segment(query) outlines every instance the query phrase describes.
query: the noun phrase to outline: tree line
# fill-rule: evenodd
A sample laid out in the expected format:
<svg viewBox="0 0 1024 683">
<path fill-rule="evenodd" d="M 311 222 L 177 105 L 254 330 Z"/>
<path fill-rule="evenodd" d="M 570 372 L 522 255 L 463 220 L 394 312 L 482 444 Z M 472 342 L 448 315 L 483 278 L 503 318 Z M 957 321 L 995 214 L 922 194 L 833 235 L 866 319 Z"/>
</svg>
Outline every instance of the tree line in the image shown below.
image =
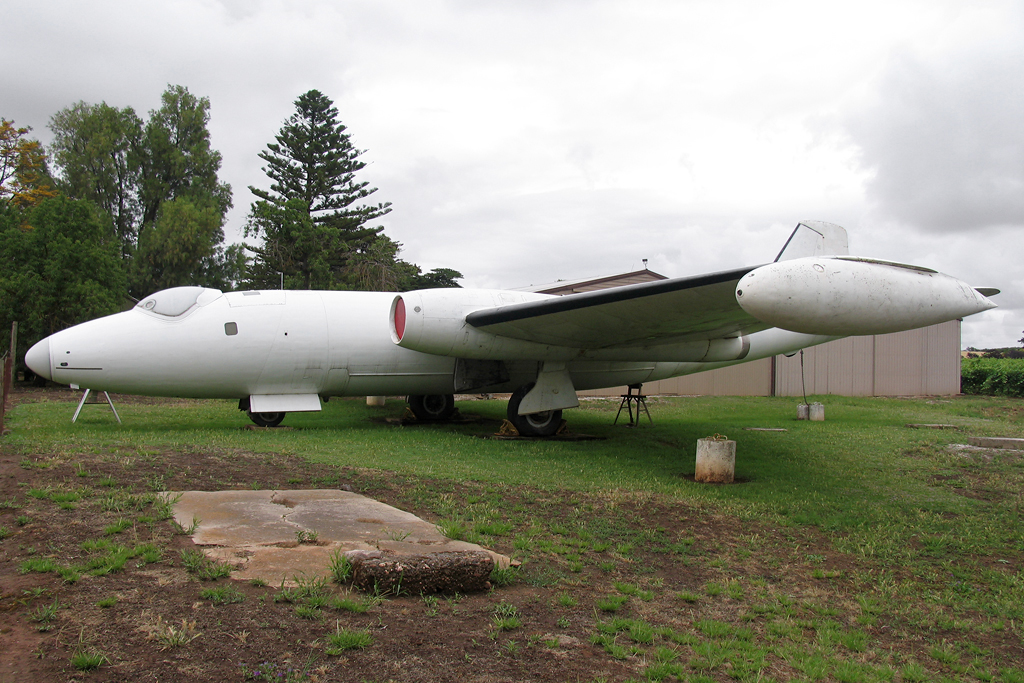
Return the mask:
<svg viewBox="0 0 1024 683">
<path fill-rule="evenodd" d="M 218 177 L 223 157 L 211 147 L 208 127 L 210 102 L 179 85 L 170 85 L 161 96 L 161 104 L 143 120 L 133 108 L 78 102 L 52 115 L 48 126 L 54 135 L 49 151 L 29 136 L 31 129 L 0 119 L 0 331 L 20 320 L 20 348 L 73 324 L 122 310 L 138 299 L 168 286 L 197 285 L 220 289 L 273 288 L 400 291 L 436 287 L 458 287 L 459 272 L 445 267 L 426 272 L 399 257 L 401 246 L 372 224 L 391 210 L 390 202 L 370 203 L 375 190 L 357 176 L 365 166 L 330 98 L 313 89 L 294 100 L 295 110 L 260 155 L 269 188 L 248 187 L 254 196 L 244 230 L 245 244 L 225 244 L 223 226 L 232 202 L 232 188 Z"/>
</svg>

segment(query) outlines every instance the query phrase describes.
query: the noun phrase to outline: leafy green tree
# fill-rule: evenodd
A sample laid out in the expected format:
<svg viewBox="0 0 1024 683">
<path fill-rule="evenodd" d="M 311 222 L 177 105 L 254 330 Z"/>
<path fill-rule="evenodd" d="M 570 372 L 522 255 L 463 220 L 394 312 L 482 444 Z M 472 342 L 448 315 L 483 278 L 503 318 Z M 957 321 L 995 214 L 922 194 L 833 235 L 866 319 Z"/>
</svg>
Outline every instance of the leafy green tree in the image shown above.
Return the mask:
<svg viewBox="0 0 1024 683">
<path fill-rule="evenodd" d="M 448 288 L 457 288 L 462 286 L 456 281 L 464 276 L 461 273 L 453 269 L 447 268 L 436 268 L 424 274 L 419 273 L 420 269 L 416 266 L 416 274 L 404 281 L 402 286 L 404 291 L 419 289 Z"/>
<path fill-rule="evenodd" d="M 143 123 L 130 106 L 119 110 L 102 102 L 96 105 L 79 102 L 52 116 L 49 126 L 54 135 L 51 151 L 55 162 L 62 171 L 59 187 L 64 194 L 72 197 L 91 200 L 106 213 L 120 242 L 123 258 L 129 259 L 137 240 L 141 216 L 141 151 Z"/>
<path fill-rule="evenodd" d="M 155 223 L 163 203 L 178 198 L 188 198 L 194 203 L 215 206 L 221 216 L 232 206 L 230 185 L 220 182 L 217 176 L 222 160 L 220 153 L 211 148 L 208 128 L 210 103 L 207 97 L 198 98 L 181 85 L 170 86 L 161 96 L 161 108 L 150 112 L 150 118 L 145 126 L 141 151 L 141 185 L 142 220 L 145 225 Z"/>
<path fill-rule="evenodd" d="M 56 160 L 62 172 L 60 186 L 69 197 L 92 200 L 105 211 L 118 240 L 130 279 L 130 291 L 137 296 L 147 295 L 155 288 L 190 284 L 216 286 L 239 279 L 238 270 L 246 265 L 242 248 L 224 248 L 222 227 L 227 210 L 231 207 L 231 187 L 217 178 L 222 155 L 211 147 L 208 128 L 210 99 L 193 95 L 184 86 L 172 85 L 163 92 L 160 105 L 144 123 L 131 108 L 117 109 L 102 103 L 96 106 L 81 102 L 53 115 L 50 126 L 54 133 Z"/>
<path fill-rule="evenodd" d="M 258 199 L 252 206 L 244 235 L 262 240 L 262 246 L 248 246 L 256 255 L 253 280 L 272 286 L 265 278 L 280 271 L 306 289 L 313 287 L 329 289 L 346 286 L 344 271 L 354 254 L 371 249 L 382 228 L 366 224 L 390 212 L 390 203 L 362 204 L 376 189 L 356 180 L 356 173 L 366 166 L 358 158 L 363 152 L 355 148 L 330 99 L 316 90 L 310 90 L 295 101 L 296 112 L 288 119 L 275 138 L 259 156 L 268 164 L 263 169 L 271 181 L 270 190 L 249 188 Z"/>
<path fill-rule="evenodd" d="M 244 245 L 233 243 L 226 246 L 221 245 L 216 248 L 208 267 L 204 271 L 204 282 L 206 286 L 227 291 L 235 290 L 247 280 L 251 262 L 251 258 L 247 254 Z"/>
<path fill-rule="evenodd" d="M 408 291 L 418 289 L 447 288 L 457 288 L 461 286 L 455 281 L 463 276 L 460 272 L 447 268 L 437 268 L 424 275 L 418 265 L 400 259 L 401 244 L 382 234 L 377 236 L 369 246 L 352 255 L 347 273 L 355 289 L 379 291 Z"/>
<path fill-rule="evenodd" d="M 72 325 L 120 310 L 125 305 L 126 279 L 118 244 L 99 210 L 89 201 L 58 197 L 46 199 L 23 211 L 7 206 L 0 206 L 0 326 L 9 330 L 11 321 L 19 321 L 19 347 L 23 350 L 42 338 Z"/>
<path fill-rule="evenodd" d="M 31 127 L 15 128 L 12 121 L 0 118 L 0 203 L 23 207 L 31 206 L 57 194 L 52 185 L 47 168 L 45 153 L 39 141 L 26 139 Z"/>
<path fill-rule="evenodd" d="M 213 205 L 197 205 L 184 197 L 164 202 L 157 216 L 156 221 L 142 232 L 133 262 L 133 285 L 139 292 L 152 292 L 186 283 L 206 282 L 208 271 L 215 267 L 216 248 L 223 241 L 222 218 Z"/>
<path fill-rule="evenodd" d="M 162 94 L 162 107 L 152 112 L 144 130 L 140 152 L 142 225 L 139 235 L 139 253 L 132 265 L 131 291 L 140 297 L 158 289 L 189 284 L 216 286 L 223 283 L 211 281 L 210 274 L 226 265 L 216 260 L 222 254 L 224 216 L 231 205 L 231 187 L 217 178 L 222 156 L 211 147 L 208 127 L 210 102 L 208 98 L 198 98 L 182 86 L 171 86 Z"/>
<path fill-rule="evenodd" d="M 401 248 L 401 244 L 380 233 L 368 246 L 350 256 L 348 275 L 352 279 L 356 289 L 376 291 L 398 291 L 402 281 L 412 276 L 418 268 L 399 259 L 398 254 Z"/>
</svg>

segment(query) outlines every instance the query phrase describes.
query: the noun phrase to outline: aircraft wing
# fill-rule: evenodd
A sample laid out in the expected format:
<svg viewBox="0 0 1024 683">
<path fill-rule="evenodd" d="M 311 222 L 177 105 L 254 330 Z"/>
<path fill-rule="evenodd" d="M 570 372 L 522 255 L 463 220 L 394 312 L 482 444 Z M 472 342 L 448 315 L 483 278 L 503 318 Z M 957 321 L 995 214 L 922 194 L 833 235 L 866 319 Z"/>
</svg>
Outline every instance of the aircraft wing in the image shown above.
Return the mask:
<svg viewBox="0 0 1024 683">
<path fill-rule="evenodd" d="M 670 341 L 705 340 L 752 333 L 770 327 L 742 310 L 737 301 L 735 292 L 738 280 L 758 266 L 728 271 L 624 286 L 478 310 L 468 314 L 465 321 L 477 329 L 493 334 L 537 343 L 578 348 L 599 349 L 649 345 Z"/>
</svg>

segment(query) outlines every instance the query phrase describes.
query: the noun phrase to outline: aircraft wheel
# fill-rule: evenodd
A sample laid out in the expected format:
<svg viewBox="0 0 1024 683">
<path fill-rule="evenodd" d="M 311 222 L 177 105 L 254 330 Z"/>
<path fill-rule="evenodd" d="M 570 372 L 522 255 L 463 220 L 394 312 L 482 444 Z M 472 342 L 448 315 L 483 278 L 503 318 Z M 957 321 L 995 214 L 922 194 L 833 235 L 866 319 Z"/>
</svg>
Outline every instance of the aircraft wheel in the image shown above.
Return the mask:
<svg viewBox="0 0 1024 683">
<path fill-rule="evenodd" d="M 522 436 L 550 436 L 555 434 L 561 424 L 562 410 L 555 410 L 523 415 L 518 414 L 519 407 L 523 399 L 534 385 L 530 384 L 519 388 L 512 395 L 507 406 L 507 418 Z"/>
<path fill-rule="evenodd" d="M 454 395 L 414 395 L 408 397 L 408 404 L 416 418 L 422 421 L 439 421 L 446 420 L 452 417 L 456 409 Z"/>
<path fill-rule="evenodd" d="M 247 415 L 257 426 L 264 427 L 276 427 L 282 422 L 286 414 L 285 412 L 273 412 L 255 413 L 247 410 Z"/>
</svg>

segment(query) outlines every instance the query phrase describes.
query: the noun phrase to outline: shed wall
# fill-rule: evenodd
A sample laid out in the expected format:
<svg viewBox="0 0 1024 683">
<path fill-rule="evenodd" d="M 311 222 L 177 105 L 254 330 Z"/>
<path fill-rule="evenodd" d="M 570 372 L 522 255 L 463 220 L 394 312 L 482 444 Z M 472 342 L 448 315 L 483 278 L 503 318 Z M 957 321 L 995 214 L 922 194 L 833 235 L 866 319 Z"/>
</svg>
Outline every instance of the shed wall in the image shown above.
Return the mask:
<svg viewBox="0 0 1024 683">
<path fill-rule="evenodd" d="M 803 350 L 803 373 L 800 352 L 789 358 L 778 356 L 701 373 L 644 384 L 644 394 L 702 395 L 801 396 L 805 382 L 807 395 L 885 396 L 952 395 L 960 393 L 960 320 L 955 320 L 930 327 L 893 334 L 845 338 Z M 625 387 L 578 392 L 582 395 L 616 396 L 627 392 Z"/>
</svg>

